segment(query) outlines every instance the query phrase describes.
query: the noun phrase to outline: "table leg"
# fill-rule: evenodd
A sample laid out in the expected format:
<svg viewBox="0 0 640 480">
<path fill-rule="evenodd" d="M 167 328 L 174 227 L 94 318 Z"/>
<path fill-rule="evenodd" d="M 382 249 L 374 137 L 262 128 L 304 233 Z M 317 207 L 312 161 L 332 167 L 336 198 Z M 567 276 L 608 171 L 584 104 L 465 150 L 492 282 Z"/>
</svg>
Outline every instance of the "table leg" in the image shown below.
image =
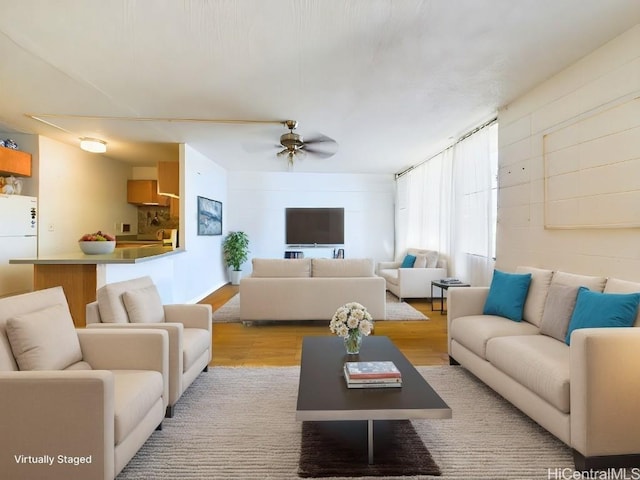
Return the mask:
<svg viewBox="0 0 640 480">
<path fill-rule="evenodd" d="M 444 314 L 444 295 L 445 289 L 441 287 L 441 304 L 440 313 L 443 314 Z"/>
<path fill-rule="evenodd" d="M 430 286 L 431 300 L 431 311 L 434 311 L 434 305 L 433 288 L 433 284 L 432 282 Z"/>
<path fill-rule="evenodd" d="M 368 462 L 370 465 L 374 463 L 373 458 L 373 420 L 368 420 Z"/>
</svg>

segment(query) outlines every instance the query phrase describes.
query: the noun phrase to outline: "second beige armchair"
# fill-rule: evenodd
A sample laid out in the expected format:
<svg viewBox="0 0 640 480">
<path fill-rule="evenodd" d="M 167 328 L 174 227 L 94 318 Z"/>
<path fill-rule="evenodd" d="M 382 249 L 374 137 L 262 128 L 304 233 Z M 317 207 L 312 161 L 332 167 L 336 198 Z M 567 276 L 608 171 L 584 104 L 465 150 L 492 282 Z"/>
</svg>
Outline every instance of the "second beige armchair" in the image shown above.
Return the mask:
<svg viewBox="0 0 640 480">
<path fill-rule="evenodd" d="M 212 309 L 210 305 L 194 304 L 177 304 L 163 305 L 155 285 L 149 276 L 108 284 L 97 290 L 97 301 L 88 304 L 86 308 L 87 328 L 160 328 L 166 330 L 169 336 L 169 402 L 166 413 L 166 417 L 172 417 L 175 405 L 183 393 L 202 371 L 207 371 L 212 357 Z"/>
</svg>

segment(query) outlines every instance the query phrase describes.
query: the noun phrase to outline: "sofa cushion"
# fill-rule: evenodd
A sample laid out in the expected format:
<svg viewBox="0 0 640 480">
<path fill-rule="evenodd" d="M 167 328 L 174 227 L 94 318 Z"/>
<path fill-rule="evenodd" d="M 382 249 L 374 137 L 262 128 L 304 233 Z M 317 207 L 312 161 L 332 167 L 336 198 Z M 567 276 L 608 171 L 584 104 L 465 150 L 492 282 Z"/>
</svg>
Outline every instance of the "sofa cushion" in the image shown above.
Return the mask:
<svg viewBox="0 0 640 480">
<path fill-rule="evenodd" d="M 386 282 L 396 285 L 398 284 L 398 269 L 381 269 L 383 270 L 379 270 L 378 275 L 383 278 L 384 278 Z"/>
<path fill-rule="evenodd" d="M 580 275 L 558 271 L 553 274 L 552 283 L 558 283 L 564 285 L 575 286 L 579 287 L 584 286 L 593 291 L 598 292 L 602 292 L 606 282 L 606 277 L 594 276 Z"/>
<path fill-rule="evenodd" d="M 295 259 L 268 259 L 254 258 L 252 261 L 252 277 L 278 278 L 287 277 L 311 277 L 311 259 L 307 258 Z"/>
<path fill-rule="evenodd" d="M 140 423 L 163 394 L 164 388 L 162 373 L 155 371 L 121 370 L 112 370 L 114 377 L 114 423 L 115 429 L 114 434 L 115 446 L 119 445 Z"/>
<path fill-rule="evenodd" d="M 408 254 L 404 256 L 404 258 L 400 267 L 401 268 L 413 268 L 416 260 L 416 256 Z"/>
<path fill-rule="evenodd" d="M 155 285 L 149 285 L 149 286 L 129 291 L 123 292 L 123 300 L 129 319 L 130 323 L 160 323 L 165 321 L 164 311 L 160 295 Z"/>
<path fill-rule="evenodd" d="M 534 325 L 527 322 L 515 322 L 500 316 L 472 315 L 473 316 L 460 317 L 453 319 L 450 326 L 450 337 L 483 359 L 486 359 L 486 346 L 488 341 L 492 338 L 504 336 L 525 335 L 535 335 L 539 333 L 538 328 Z"/>
<path fill-rule="evenodd" d="M 524 336 L 503 337 L 490 339 L 486 347 L 487 359 L 491 364 L 551 404 L 563 413 L 570 413 L 570 348 L 565 344 L 547 336 L 541 335 L 528 335 Z"/>
<path fill-rule="evenodd" d="M 425 255 L 419 254 L 415 256 L 415 260 L 413 266 L 413 268 L 426 268 L 427 266 L 427 256 Z"/>
<path fill-rule="evenodd" d="M 505 317 L 515 321 L 521 321 L 525 302 L 532 276 L 530 273 L 522 274 L 516 274 L 503 272 L 498 270 L 494 270 L 493 276 L 488 295 L 483 310 L 483 314 L 488 315 L 497 315 Z"/>
<path fill-rule="evenodd" d="M 82 360 L 82 353 L 75 327 L 68 308 L 66 305 L 57 304 L 37 311 L 18 315 L 7 320 L 6 331 L 15 359 L 20 370 L 62 370 Z"/>
<path fill-rule="evenodd" d="M 312 277 L 371 277 L 375 276 L 374 271 L 374 264 L 373 259 L 369 258 L 353 259 L 338 259 L 312 258 Z"/>
<path fill-rule="evenodd" d="M 558 284 L 554 284 L 550 286 L 540 327 L 540 333 L 550 336 L 564 343 L 568 327 L 576 302 L 579 287 L 570 286 Z"/>
<path fill-rule="evenodd" d="M 585 287 L 579 287 L 576 303 L 569 325 L 565 340 L 569 346 L 572 330 L 583 328 L 624 327 L 631 327 L 635 322 L 640 301 L 640 293 L 603 293 L 591 291 Z"/>
<path fill-rule="evenodd" d="M 96 295 L 99 310 L 102 323 L 129 323 L 129 318 L 122 297 L 124 292 L 154 285 L 150 276 L 145 276 L 139 278 L 116 282 L 105 285 L 97 290 Z"/>
<path fill-rule="evenodd" d="M 434 250 L 418 249 L 412 248 L 407 249 L 407 254 L 415 256 L 417 260 L 418 255 L 424 255 L 426 258 L 426 268 L 437 268 L 439 259 L 439 252 Z"/>
<path fill-rule="evenodd" d="M 613 278 L 608 278 L 604 289 L 604 293 L 633 293 L 640 292 L 640 283 L 617 279 Z M 636 327 L 640 326 L 640 308 L 634 324 L 635 328 Z"/>
<path fill-rule="evenodd" d="M 211 343 L 211 337 L 208 331 L 200 328 L 185 328 L 183 332 L 183 371 L 186 372 L 203 353 L 207 351 Z"/>
<path fill-rule="evenodd" d="M 548 290 L 550 285 L 553 274 L 553 270 L 548 270 L 525 266 L 520 266 L 516 268 L 516 273 L 531 273 L 531 281 L 525 303 L 523 313 L 523 319 L 535 325 L 540 326 Z"/>
</svg>

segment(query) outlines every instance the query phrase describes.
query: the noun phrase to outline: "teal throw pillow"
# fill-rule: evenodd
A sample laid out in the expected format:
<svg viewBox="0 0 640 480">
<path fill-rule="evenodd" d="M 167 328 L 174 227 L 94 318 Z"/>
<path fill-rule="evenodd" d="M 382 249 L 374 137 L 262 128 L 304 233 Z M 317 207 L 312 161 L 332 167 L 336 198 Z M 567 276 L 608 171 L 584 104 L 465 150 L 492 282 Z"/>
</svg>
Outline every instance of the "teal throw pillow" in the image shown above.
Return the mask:
<svg viewBox="0 0 640 480">
<path fill-rule="evenodd" d="M 412 268 L 416 260 L 416 256 L 408 254 L 407 254 L 404 259 L 401 265 L 401 268 Z"/>
<path fill-rule="evenodd" d="M 640 300 L 640 293 L 631 293 L 627 294 L 594 292 L 584 287 L 579 288 L 576 303 L 569 325 L 565 340 L 566 345 L 570 345 L 572 331 L 581 328 L 626 327 L 632 327 L 635 321 Z"/>
<path fill-rule="evenodd" d="M 522 274 L 507 273 L 495 269 L 494 272 L 488 296 L 484 305 L 483 314 L 488 315 L 496 315 L 505 317 L 518 322 L 522 320 L 523 310 L 532 276 L 530 273 Z"/>
</svg>

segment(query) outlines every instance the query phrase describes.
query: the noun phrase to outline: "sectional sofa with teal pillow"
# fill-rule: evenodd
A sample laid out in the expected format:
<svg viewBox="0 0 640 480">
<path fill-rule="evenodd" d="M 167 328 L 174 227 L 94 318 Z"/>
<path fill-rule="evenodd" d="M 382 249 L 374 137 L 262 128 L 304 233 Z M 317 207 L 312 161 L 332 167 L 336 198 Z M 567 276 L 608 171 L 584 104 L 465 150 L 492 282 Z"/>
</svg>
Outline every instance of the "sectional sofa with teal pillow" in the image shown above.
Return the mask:
<svg viewBox="0 0 640 480">
<path fill-rule="evenodd" d="M 640 327 L 639 303 L 640 299 L 640 273 L 639 282 L 530 267 L 519 267 L 512 272 L 495 271 L 490 286 L 450 289 L 448 303 L 449 352 L 451 363 L 462 365 L 523 412 L 573 449 L 575 463 L 578 470 L 640 465 L 640 373 Z"/>
</svg>

